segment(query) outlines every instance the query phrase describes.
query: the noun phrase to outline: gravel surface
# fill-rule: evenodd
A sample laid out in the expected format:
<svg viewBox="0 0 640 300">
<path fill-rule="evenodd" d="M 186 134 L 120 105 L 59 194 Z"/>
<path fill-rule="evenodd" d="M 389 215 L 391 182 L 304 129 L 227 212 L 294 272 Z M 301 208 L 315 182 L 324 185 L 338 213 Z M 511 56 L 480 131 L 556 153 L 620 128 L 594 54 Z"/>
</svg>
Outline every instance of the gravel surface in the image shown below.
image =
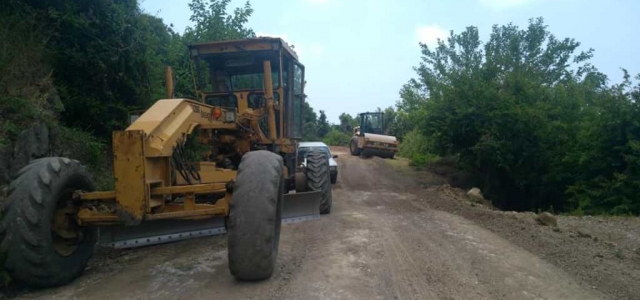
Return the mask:
<svg viewBox="0 0 640 300">
<path fill-rule="evenodd" d="M 363 299 L 612 299 L 634 296 L 631 284 L 617 276 L 612 279 L 598 269 L 571 269 L 561 262 L 574 259 L 612 262 L 608 264 L 593 263 L 617 274 L 620 263 L 615 261 L 617 255 L 606 242 L 614 243 L 624 251 L 621 261 L 627 263 L 638 258 L 629 252 L 635 245 L 620 233 L 612 234 L 610 239 L 605 238 L 610 231 L 603 226 L 596 229 L 578 236 L 581 221 L 563 217 L 559 221 L 560 232 L 536 224 L 532 215 L 495 212 L 481 205 L 465 201 L 463 192 L 452 188 L 421 184 L 424 174 L 412 170 L 401 160 L 364 159 L 350 156 L 346 148 L 335 148 L 339 163 L 339 182 L 333 186 L 333 211 L 319 220 L 283 226 L 276 274 L 269 280 L 249 283 L 235 281 L 228 271 L 225 235 L 129 250 L 98 249 L 84 275 L 68 285 L 54 289 L 20 292 L 20 299 Z M 567 255 L 565 249 L 595 245 L 603 249 L 602 258 Z M 637 284 L 637 268 L 628 267 L 629 280 Z M 594 285 L 592 274 L 600 274 L 601 282 Z M 625 228 L 633 229 L 633 222 Z"/>
</svg>

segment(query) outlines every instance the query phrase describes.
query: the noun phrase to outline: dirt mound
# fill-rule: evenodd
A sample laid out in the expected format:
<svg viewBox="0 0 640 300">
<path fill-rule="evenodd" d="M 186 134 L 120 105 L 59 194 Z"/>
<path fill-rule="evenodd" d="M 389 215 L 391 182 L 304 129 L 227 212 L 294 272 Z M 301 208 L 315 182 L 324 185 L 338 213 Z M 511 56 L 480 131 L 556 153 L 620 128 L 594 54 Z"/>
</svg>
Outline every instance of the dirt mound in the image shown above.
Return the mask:
<svg viewBox="0 0 640 300">
<path fill-rule="evenodd" d="M 445 160 L 428 166 L 425 171 L 411 170 L 411 177 L 416 178 L 434 197 L 425 198 L 433 208 L 457 214 L 491 231 L 562 269 L 574 277 L 587 283 L 592 288 L 605 293 L 616 299 L 637 299 L 640 293 L 640 255 L 640 219 L 623 217 L 564 216 L 560 215 L 554 216 L 557 226 L 542 226 L 539 220 L 541 215 L 530 212 L 525 213 L 500 211 L 488 205 L 479 205 L 469 200 L 464 190 L 455 187 L 451 180 L 457 172 L 450 161 Z M 450 184 L 440 185 L 428 185 L 435 182 L 434 178 L 444 179 Z M 545 215 L 544 219 L 553 225 L 553 221 Z"/>
</svg>

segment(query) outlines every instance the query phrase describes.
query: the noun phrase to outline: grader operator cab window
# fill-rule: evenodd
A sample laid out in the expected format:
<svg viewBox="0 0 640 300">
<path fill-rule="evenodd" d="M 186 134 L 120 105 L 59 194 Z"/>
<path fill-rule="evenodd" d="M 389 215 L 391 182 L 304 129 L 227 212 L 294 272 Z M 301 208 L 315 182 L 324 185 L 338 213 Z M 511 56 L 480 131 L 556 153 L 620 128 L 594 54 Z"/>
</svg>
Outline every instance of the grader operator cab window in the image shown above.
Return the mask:
<svg viewBox="0 0 640 300">
<path fill-rule="evenodd" d="M 255 39 L 239 43 L 233 42 L 221 42 L 214 47 L 209 44 L 195 44 L 190 46 L 190 53 L 196 75 L 196 92 L 202 101 L 210 105 L 230 110 L 234 107 L 237 114 L 248 116 L 259 113 L 266 112 L 270 104 L 267 94 L 272 95 L 275 126 L 271 129 L 272 124 L 268 122 L 266 118 L 259 118 L 259 127 L 262 132 L 269 137 L 273 130 L 276 139 L 281 137 L 295 139 L 301 139 L 303 135 L 303 104 L 305 100 L 304 87 L 304 66 L 298 62 L 296 54 L 280 39 Z M 271 92 L 264 85 L 270 74 Z"/>
<path fill-rule="evenodd" d="M 293 69 L 293 97 L 292 101 L 293 107 L 292 133 L 292 137 L 297 138 L 302 138 L 302 129 L 304 121 L 302 119 L 302 105 L 305 96 L 303 92 L 304 84 L 304 68 L 301 64 L 295 63 Z"/>
<path fill-rule="evenodd" d="M 225 108 L 236 108 L 237 106 L 237 98 L 234 94 L 231 94 L 227 95 L 211 95 L 206 97 L 205 99 L 205 103 L 210 105 L 217 106 Z"/>
<path fill-rule="evenodd" d="M 214 93 L 229 92 L 245 90 L 260 90 L 264 89 L 263 60 L 271 60 L 273 89 L 277 89 L 280 85 L 280 66 L 277 58 L 272 57 L 271 52 L 255 56 L 222 55 L 206 56 L 197 59 L 196 66 L 198 77 L 198 86 L 201 91 L 207 93 Z"/>
</svg>

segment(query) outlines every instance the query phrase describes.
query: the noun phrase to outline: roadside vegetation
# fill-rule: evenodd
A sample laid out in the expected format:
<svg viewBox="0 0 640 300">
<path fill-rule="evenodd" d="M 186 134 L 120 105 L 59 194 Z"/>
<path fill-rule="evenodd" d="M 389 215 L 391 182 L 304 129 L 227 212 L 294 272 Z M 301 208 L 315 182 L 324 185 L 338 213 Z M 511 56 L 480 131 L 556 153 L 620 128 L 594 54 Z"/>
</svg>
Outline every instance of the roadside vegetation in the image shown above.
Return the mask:
<svg viewBox="0 0 640 300">
<path fill-rule="evenodd" d="M 480 42 L 478 27 L 469 27 L 461 33 L 453 33 L 434 49 L 421 43 L 422 61 L 415 69 L 418 75 L 401 88 L 395 117 L 390 125 L 401 139 L 400 154 L 409 158 L 414 165 L 423 166 L 441 157 L 451 158 L 460 169 L 471 172 L 485 195 L 495 206 L 507 210 L 544 210 L 577 214 L 640 215 L 640 200 L 637 196 L 640 184 L 640 76 L 634 78 L 621 68 L 621 82 L 615 84 L 588 61 L 596 54 L 592 48 L 581 52 L 580 43 L 574 39 L 555 37 L 541 18 L 530 20 L 528 27 L 520 28 L 511 24 L 494 26 L 488 41 Z"/>
</svg>

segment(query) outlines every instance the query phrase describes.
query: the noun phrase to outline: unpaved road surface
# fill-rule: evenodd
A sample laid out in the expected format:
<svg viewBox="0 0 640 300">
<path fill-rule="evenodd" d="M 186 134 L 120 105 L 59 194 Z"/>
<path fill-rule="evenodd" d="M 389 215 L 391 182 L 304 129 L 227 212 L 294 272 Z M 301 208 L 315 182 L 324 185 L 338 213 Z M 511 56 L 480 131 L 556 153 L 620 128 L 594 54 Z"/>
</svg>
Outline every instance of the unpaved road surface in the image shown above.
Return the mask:
<svg viewBox="0 0 640 300">
<path fill-rule="evenodd" d="M 352 157 L 343 149 L 339 154 L 339 179 L 333 190 L 333 212 L 319 220 L 283 226 L 277 272 L 270 280 L 252 283 L 238 282 L 227 272 L 226 235 L 129 250 L 99 250 L 83 276 L 67 286 L 54 289 L 26 292 L 19 297 L 29 299 L 344 299 L 603 299 L 607 297 L 540 258 L 464 218 L 432 207 L 428 198 L 435 197 L 424 190 L 409 176 L 397 172 L 382 160 Z"/>
</svg>

